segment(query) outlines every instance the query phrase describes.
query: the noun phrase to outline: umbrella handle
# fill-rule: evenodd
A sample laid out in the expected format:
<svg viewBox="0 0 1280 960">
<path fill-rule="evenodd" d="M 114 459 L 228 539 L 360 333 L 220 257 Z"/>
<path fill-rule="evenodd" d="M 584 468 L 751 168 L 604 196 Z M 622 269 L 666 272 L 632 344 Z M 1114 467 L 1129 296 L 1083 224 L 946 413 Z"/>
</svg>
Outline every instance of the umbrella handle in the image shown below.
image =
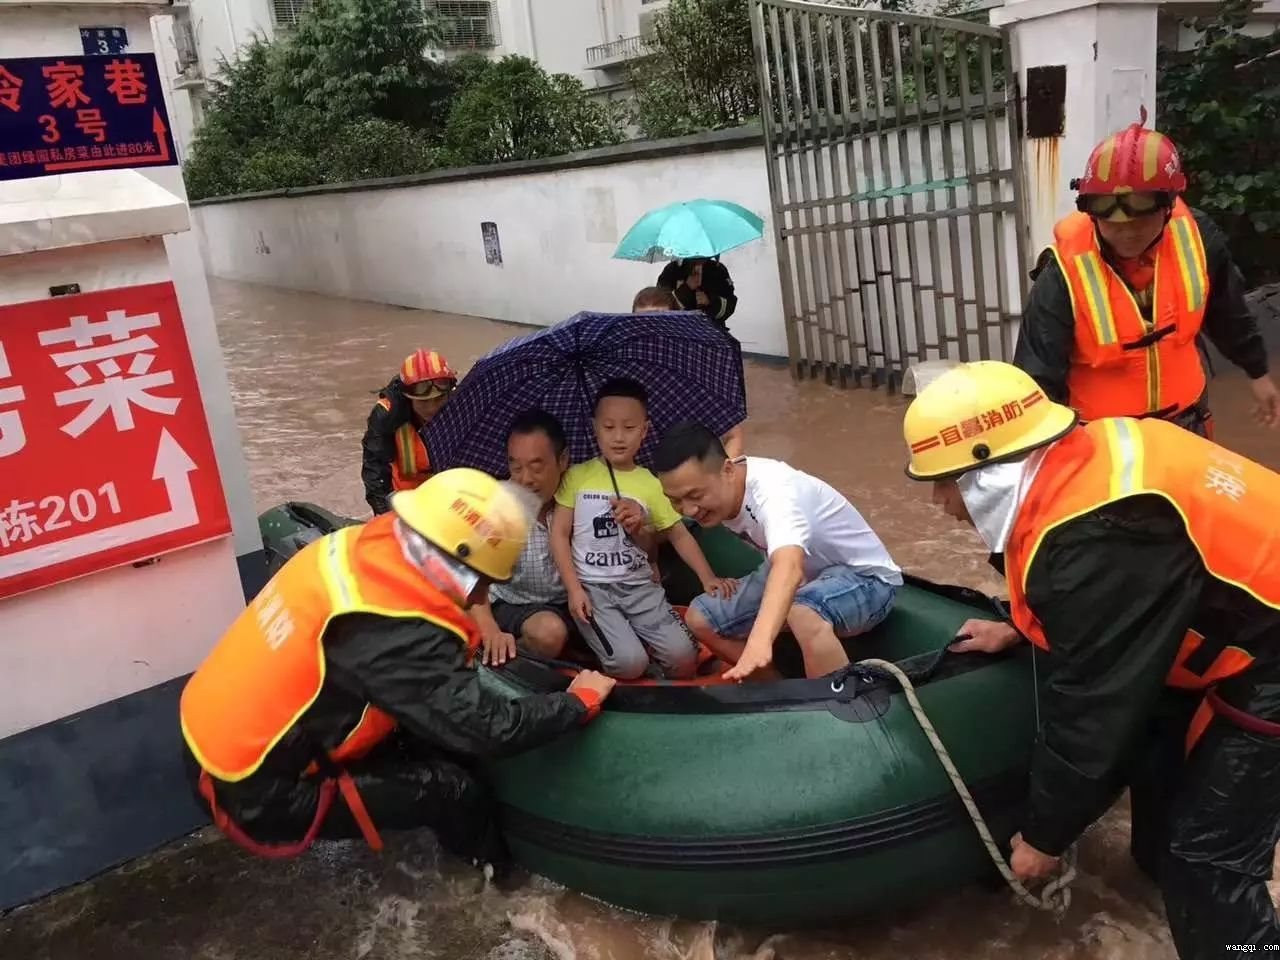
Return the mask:
<svg viewBox="0 0 1280 960">
<path fill-rule="evenodd" d="M 605 634 L 600 627 L 593 613 L 588 619 L 588 623 L 596 633 L 607 656 L 614 657 L 614 649 Z"/>
</svg>

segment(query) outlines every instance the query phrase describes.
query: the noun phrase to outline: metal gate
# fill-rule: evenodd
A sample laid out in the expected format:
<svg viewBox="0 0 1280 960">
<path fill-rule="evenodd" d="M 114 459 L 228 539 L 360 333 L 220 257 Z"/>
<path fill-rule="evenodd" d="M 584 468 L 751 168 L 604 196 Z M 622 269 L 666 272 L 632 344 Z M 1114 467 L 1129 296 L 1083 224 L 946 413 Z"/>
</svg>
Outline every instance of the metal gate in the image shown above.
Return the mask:
<svg viewBox="0 0 1280 960">
<path fill-rule="evenodd" d="M 822 375 L 830 382 L 897 386 L 911 363 L 932 358 L 1007 359 L 1024 292 L 1024 238 L 1016 79 L 1005 34 L 998 28 L 966 22 L 791 0 L 751 0 L 752 29 L 762 95 L 762 118 L 790 361 L 797 377 Z"/>
</svg>

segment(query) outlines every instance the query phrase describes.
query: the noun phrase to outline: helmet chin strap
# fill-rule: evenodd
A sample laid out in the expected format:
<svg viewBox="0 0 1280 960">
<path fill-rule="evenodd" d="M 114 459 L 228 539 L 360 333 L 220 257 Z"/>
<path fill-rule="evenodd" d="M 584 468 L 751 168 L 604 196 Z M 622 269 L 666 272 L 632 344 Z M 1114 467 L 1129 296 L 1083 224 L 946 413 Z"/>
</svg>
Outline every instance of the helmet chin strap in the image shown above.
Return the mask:
<svg viewBox="0 0 1280 960">
<path fill-rule="evenodd" d="M 481 581 L 480 575 L 440 550 L 397 518 L 394 528 L 406 561 L 416 569 L 435 587 L 461 607 L 467 607 L 470 597 Z"/>
</svg>

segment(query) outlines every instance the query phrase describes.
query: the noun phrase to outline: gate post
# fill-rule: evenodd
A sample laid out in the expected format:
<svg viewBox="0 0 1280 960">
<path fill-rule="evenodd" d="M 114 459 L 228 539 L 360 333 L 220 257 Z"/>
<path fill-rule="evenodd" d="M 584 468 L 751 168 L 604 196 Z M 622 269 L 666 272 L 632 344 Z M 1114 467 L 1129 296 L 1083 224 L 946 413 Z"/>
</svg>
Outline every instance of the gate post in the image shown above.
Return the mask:
<svg viewBox="0 0 1280 960">
<path fill-rule="evenodd" d="M 1051 242 L 1053 223 L 1075 209 L 1069 182 L 1082 174 L 1092 147 L 1105 136 L 1138 120 L 1144 105 L 1152 125 L 1155 121 L 1155 101 L 1158 0 L 1006 0 L 1004 7 L 991 10 L 991 24 L 1009 29 L 1025 108 L 1022 128 L 1028 141 L 1023 152 L 1027 185 L 1025 200 L 1029 236 L 1028 255 L 1034 259 Z"/>
<path fill-rule="evenodd" d="M 155 50 L 152 16 L 171 10 L 171 0 L 49 0 L 24 4 L 0 0 L 0 401 L 0 825 L 0 912 L 149 851 L 206 823 L 209 814 L 191 798 L 176 709 L 183 682 L 265 579 L 266 569 L 250 485 L 198 246 L 192 231 L 161 67 L 167 53 Z"/>
</svg>

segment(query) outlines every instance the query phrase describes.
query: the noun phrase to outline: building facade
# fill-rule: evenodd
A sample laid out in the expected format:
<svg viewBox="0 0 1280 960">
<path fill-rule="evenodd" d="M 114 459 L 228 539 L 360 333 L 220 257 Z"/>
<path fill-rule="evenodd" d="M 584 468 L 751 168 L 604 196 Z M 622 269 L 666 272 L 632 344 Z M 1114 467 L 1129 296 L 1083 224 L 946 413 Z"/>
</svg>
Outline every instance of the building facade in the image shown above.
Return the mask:
<svg viewBox="0 0 1280 960">
<path fill-rule="evenodd" d="M 513 53 L 534 59 L 548 71 L 573 75 L 602 96 L 620 95 L 624 90 L 627 63 L 644 54 L 646 38 L 652 35 L 654 15 L 666 5 L 667 0 L 422 0 L 424 8 L 440 19 L 445 37 L 442 49 L 430 52 L 442 58 L 472 51 L 496 60 Z M 271 39 L 297 25 L 311 0 L 175 0 L 169 23 L 158 28 L 166 68 L 174 92 L 176 132 L 181 149 L 185 149 L 202 120 L 211 78 L 216 77 L 221 61 L 235 58 L 236 51 L 256 36 Z"/>
</svg>

